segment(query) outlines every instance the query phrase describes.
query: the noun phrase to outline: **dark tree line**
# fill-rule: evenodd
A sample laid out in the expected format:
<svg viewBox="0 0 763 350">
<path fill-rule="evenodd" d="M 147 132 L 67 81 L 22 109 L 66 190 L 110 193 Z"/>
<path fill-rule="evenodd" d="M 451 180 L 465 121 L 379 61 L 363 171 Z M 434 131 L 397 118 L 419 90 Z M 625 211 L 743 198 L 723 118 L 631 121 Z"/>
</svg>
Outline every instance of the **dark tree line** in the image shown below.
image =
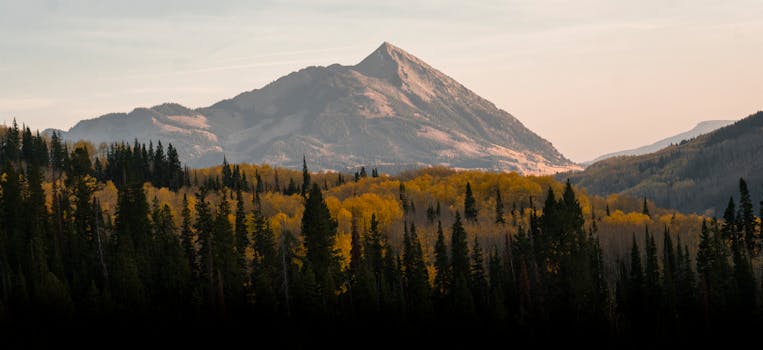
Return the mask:
<svg viewBox="0 0 763 350">
<path fill-rule="evenodd" d="M 145 144 L 141 144 L 136 140 L 132 146 L 124 143 L 110 144 L 106 152 L 105 162 L 101 162 L 100 158 L 96 158 L 91 173 L 98 181 L 113 181 L 118 188 L 130 182 L 149 182 L 156 187 L 167 187 L 174 191 L 183 186 L 190 186 L 190 177 L 187 169 L 183 169 L 176 149 L 170 143 L 165 151 L 160 140 L 155 147 L 151 141 L 147 148 Z M 52 142 L 57 142 L 57 136 L 54 132 Z"/>
<path fill-rule="evenodd" d="M 276 232 L 261 209 L 260 194 L 264 191 L 260 176 L 254 175 L 252 211 L 246 212 L 241 192 L 250 188 L 236 167 L 223 162 L 223 187 L 194 186 L 195 206 L 192 213 L 187 196 L 177 211 L 146 195 L 142 184 L 157 181 L 157 186 L 182 186 L 189 181 L 170 145 L 166 155 L 160 142 L 155 146 L 114 144 L 109 148 L 105 164 L 92 164 L 86 148 L 67 149 L 54 134 L 50 141 L 14 126 L 1 138 L 0 163 L 0 320 L 144 318 L 176 320 L 285 321 L 311 325 L 315 320 L 362 325 L 368 323 L 429 327 L 478 326 L 542 338 L 559 332 L 583 335 L 642 337 L 695 334 L 705 328 L 744 324 L 760 325 L 760 286 L 752 261 L 760 252 L 760 227 L 746 182 L 740 180 L 738 205 L 732 197 L 722 220 L 704 221 L 698 253 L 693 259 L 688 247 L 666 230 L 660 235 L 647 231 L 633 237 L 631 253 L 615 262 L 604 262 L 595 219 L 586 224 L 580 204 L 569 181 L 560 195 L 549 188 L 542 209 L 530 204 L 530 223 L 495 246 L 482 246 L 478 231 L 470 242 L 466 222 L 475 220 L 477 203 L 470 183 L 466 185 L 464 207 L 458 208 L 452 222 L 442 223 L 439 204 L 427 208 L 427 221 L 437 221 L 437 237 L 431 257 L 424 253 L 419 230 L 413 221 L 404 221 L 400 246 L 391 243 L 374 214 L 366 227 L 353 222 L 348 268 L 342 268 L 340 252 L 336 249 L 337 221 L 331 216 L 320 185 L 311 181 L 305 160 L 302 185 L 288 185 L 305 198 L 300 232 Z M 112 216 L 104 212 L 94 195 L 99 180 L 118 182 L 117 212 Z M 495 225 L 506 225 L 503 200 L 496 189 Z M 63 183 L 54 182 L 49 207 L 42 186 L 45 176 L 63 179 Z M 406 213 L 416 212 L 401 183 L 398 196 Z M 214 204 L 209 198 L 210 190 L 222 193 Z M 606 280 L 610 270 L 616 270 L 616 280 Z M 662 238 L 662 253 L 655 242 Z"/>
</svg>

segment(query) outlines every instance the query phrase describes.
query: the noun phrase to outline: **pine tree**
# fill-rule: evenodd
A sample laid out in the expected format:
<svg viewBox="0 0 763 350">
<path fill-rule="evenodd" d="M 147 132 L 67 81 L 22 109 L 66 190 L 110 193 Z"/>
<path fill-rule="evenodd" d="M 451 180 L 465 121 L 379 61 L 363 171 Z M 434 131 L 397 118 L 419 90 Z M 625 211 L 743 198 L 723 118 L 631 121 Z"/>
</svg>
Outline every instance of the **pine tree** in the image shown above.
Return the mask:
<svg viewBox="0 0 763 350">
<path fill-rule="evenodd" d="M 430 310 L 430 290 L 428 273 L 426 267 L 420 242 L 417 233 L 415 224 L 411 223 L 410 230 L 406 233 L 403 257 L 403 268 L 407 295 L 406 299 L 410 314 L 415 318 L 420 318 L 427 314 Z"/>
<path fill-rule="evenodd" d="M 678 300 L 677 289 L 677 285 L 679 277 L 678 255 L 674 249 L 669 230 L 666 225 L 663 234 L 663 261 L 662 286 L 663 294 L 662 301 L 664 309 L 666 321 L 671 323 L 676 317 Z"/>
<path fill-rule="evenodd" d="M 153 292 L 164 308 L 168 308 L 176 312 L 179 308 L 184 307 L 190 280 L 190 269 L 178 237 L 175 232 L 176 227 L 170 207 L 166 204 L 160 208 L 155 200 L 152 217 L 155 234 L 155 241 L 157 253 L 155 257 L 155 264 L 156 274 L 154 284 L 155 288 Z"/>
<path fill-rule="evenodd" d="M 303 154 L 303 180 L 301 189 L 301 193 L 302 197 L 306 197 L 308 191 L 310 191 L 309 187 L 311 183 L 309 170 L 308 169 L 306 162 L 306 158 Z"/>
<path fill-rule="evenodd" d="M 651 215 L 648 208 L 647 201 L 646 197 L 643 197 L 643 203 L 642 214 L 646 215 L 647 216 L 651 217 Z"/>
<path fill-rule="evenodd" d="M 694 290 L 696 287 L 696 282 L 692 268 L 689 254 L 687 246 L 682 245 L 680 236 L 678 236 L 676 246 L 676 276 L 675 281 L 678 309 L 678 314 L 680 318 L 689 318 L 694 308 Z"/>
<path fill-rule="evenodd" d="M 409 204 L 404 183 L 401 180 L 399 187 L 399 199 L 401 202 L 404 216 L 405 215 L 407 215 L 409 211 Z"/>
<path fill-rule="evenodd" d="M 196 194 L 196 202 L 195 206 L 196 212 L 196 222 L 194 226 L 197 234 L 197 240 L 199 247 L 198 256 L 198 260 L 200 276 L 204 286 L 204 294 L 207 298 L 206 303 L 210 306 L 214 305 L 215 300 L 216 270 L 216 263 L 214 251 L 215 249 L 214 244 L 215 240 L 214 235 L 214 222 L 209 203 L 206 199 L 206 190 L 203 186 Z"/>
<path fill-rule="evenodd" d="M 504 214 L 504 207 L 499 188 L 496 188 L 496 196 L 495 213 L 496 217 L 495 222 L 497 223 L 501 223 L 501 224 L 505 223 Z"/>
<path fill-rule="evenodd" d="M 168 180 L 168 186 L 172 191 L 176 191 L 186 183 L 187 179 L 183 170 L 182 165 L 180 161 L 178 153 L 174 146 L 170 143 L 167 149 L 167 162 L 166 164 Z"/>
<path fill-rule="evenodd" d="M 645 250 L 646 254 L 645 267 L 644 273 L 646 294 L 650 303 L 653 305 L 657 303 L 661 295 L 661 289 L 659 268 L 657 254 L 657 249 L 654 236 L 649 233 L 648 226 L 645 229 L 645 241 L 646 246 Z"/>
<path fill-rule="evenodd" d="M 306 256 L 315 274 L 317 282 L 321 289 L 324 296 L 324 303 L 329 295 L 334 293 L 335 284 L 334 280 L 339 264 L 337 253 L 334 248 L 337 231 L 337 223 L 331 216 L 318 184 L 314 183 L 305 203 L 305 209 L 303 214 L 301 227 L 306 251 Z"/>
<path fill-rule="evenodd" d="M 753 207 L 746 181 L 742 178 L 740 178 L 739 183 L 740 201 L 740 205 L 738 217 L 742 220 L 738 223 L 739 229 L 743 232 L 743 236 L 746 244 L 747 254 L 750 257 L 756 254 L 756 249 L 758 245 L 756 241 L 758 238 L 756 234 L 756 219 L 753 211 Z"/>
<path fill-rule="evenodd" d="M 235 249 L 235 244 L 234 230 L 229 219 L 231 213 L 230 204 L 227 199 L 224 191 L 223 196 L 218 205 L 214 221 L 213 237 L 213 255 L 215 263 L 215 281 L 217 285 L 215 296 L 216 296 L 218 311 L 225 315 L 228 305 L 235 306 L 239 306 L 243 301 L 243 285 L 241 282 L 244 277 L 239 265 L 238 258 Z"/>
<path fill-rule="evenodd" d="M 470 271 L 469 254 L 466 237 L 466 233 L 462 225 L 460 213 L 456 212 L 454 223 L 452 227 L 451 244 L 451 266 L 453 277 L 461 275 L 465 278 L 470 275 Z"/>
<path fill-rule="evenodd" d="M 476 206 L 476 200 L 473 195 L 471 185 L 469 182 L 467 182 L 464 203 L 464 215 L 465 219 L 470 221 L 477 222 L 477 214 L 478 212 Z"/>
<path fill-rule="evenodd" d="M 430 203 L 426 211 L 426 214 L 427 220 L 429 224 L 433 224 L 436 217 L 435 211 L 434 208 L 431 203 Z"/>
<path fill-rule="evenodd" d="M 115 255 L 114 270 L 111 289 L 114 293 L 114 298 L 125 305 L 138 310 L 144 307 L 148 302 L 148 295 L 145 285 L 145 281 L 140 277 L 151 271 L 148 257 L 151 253 L 150 228 L 148 217 L 149 212 L 142 183 L 132 180 L 126 186 L 119 190 L 115 223 L 116 231 L 112 238 L 114 239 Z"/>
<path fill-rule="evenodd" d="M 724 221 L 722 227 L 721 231 L 724 239 L 730 241 L 733 249 L 740 243 L 741 238 L 737 229 L 736 220 L 736 211 L 734 202 L 733 197 L 729 197 L 729 201 L 723 216 Z"/>
<path fill-rule="evenodd" d="M 351 245 L 350 256 L 349 271 L 351 280 L 355 280 L 356 277 L 360 270 L 363 258 L 363 244 L 357 225 L 357 221 L 354 217 L 351 223 Z"/>
<path fill-rule="evenodd" d="M 197 278 L 199 273 L 196 258 L 196 251 L 195 246 L 196 236 L 194 230 L 193 232 L 191 214 L 186 193 L 183 197 L 181 217 L 182 215 L 181 236 L 181 243 L 190 271 L 192 277 Z"/>
<path fill-rule="evenodd" d="M 489 304 L 492 319 L 500 322 L 506 318 L 506 293 L 504 290 L 504 286 L 509 282 L 506 276 L 506 272 L 505 270 L 497 249 L 490 255 L 488 264 L 489 284 L 489 297 L 488 306 Z"/>
<path fill-rule="evenodd" d="M 449 277 L 450 267 L 447 249 L 441 222 L 438 220 L 437 239 L 435 246 L 435 273 L 434 286 L 435 298 L 441 300 L 444 298 L 448 291 Z"/>
<path fill-rule="evenodd" d="M 472 259 L 470 279 L 471 289 L 475 299 L 475 305 L 482 315 L 487 312 L 488 306 L 488 295 L 487 276 L 486 272 L 483 252 L 476 237 L 475 236 L 472 252 Z"/>
<path fill-rule="evenodd" d="M 298 191 L 295 183 L 293 179 L 294 178 L 290 178 L 286 189 L 285 192 L 286 195 L 292 195 L 298 193 Z"/>
<path fill-rule="evenodd" d="M 278 305 L 277 292 L 278 288 L 276 284 L 277 276 L 281 276 L 283 292 L 287 294 L 288 286 L 287 281 L 288 271 L 292 269 L 287 256 L 291 256 L 291 249 L 284 246 L 290 244 L 291 240 L 282 236 L 281 251 L 282 256 L 277 252 L 275 236 L 269 222 L 263 213 L 258 193 L 255 190 L 255 204 L 253 230 L 253 244 L 254 258 L 252 264 L 252 279 L 255 298 L 255 309 L 267 316 L 271 316 L 276 312 Z M 289 300 L 286 294 L 282 300 L 288 306 Z"/>
<path fill-rule="evenodd" d="M 635 232 L 632 239 L 632 244 L 630 258 L 630 277 L 628 283 L 628 293 L 629 305 L 631 306 L 631 310 L 635 312 L 640 312 L 642 309 L 644 301 L 644 293 L 645 281 L 641 259 L 641 252 L 636 241 Z"/>
<path fill-rule="evenodd" d="M 242 282 L 245 285 L 249 284 L 248 283 L 247 279 L 248 273 L 247 274 L 248 266 L 246 256 L 246 250 L 249 245 L 248 231 L 246 225 L 246 213 L 244 209 L 244 202 L 241 187 L 236 192 L 236 200 L 237 202 L 235 216 L 235 247 L 234 247 L 237 257 L 238 265 L 238 269 L 242 272 L 241 275 L 243 277 Z"/>
<path fill-rule="evenodd" d="M 457 210 L 452 230 L 451 239 L 451 267 L 452 285 L 449 296 L 452 304 L 453 310 L 458 316 L 467 319 L 473 318 L 475 315 L 473 296 L 469 288 L 470 264 L 469 254 L 466 237 L 466 232 L 461 221 L 461 216 Z"/>
</svg>

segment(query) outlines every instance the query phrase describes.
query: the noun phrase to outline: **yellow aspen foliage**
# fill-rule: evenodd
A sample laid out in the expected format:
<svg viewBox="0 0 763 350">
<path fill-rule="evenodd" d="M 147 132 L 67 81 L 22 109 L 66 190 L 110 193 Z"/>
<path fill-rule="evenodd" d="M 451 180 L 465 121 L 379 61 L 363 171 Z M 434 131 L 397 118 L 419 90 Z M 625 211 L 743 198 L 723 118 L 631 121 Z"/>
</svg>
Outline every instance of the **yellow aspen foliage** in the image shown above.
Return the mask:
<svg viewBox="0 0 763 350">
<path fill-rule="evenodd" d="M 340 254 L 340 262 L 342 269 L 346 269 L 349 264 L 349 259 L 351 247 L 351 235 L 348 233 L 342 233 L 337 235 L 335 247 Z"/>
<path fill-rule="evenodd" d="M 101 204 L 104 213 L 108 213 L 112 215 L 115 213 L 118 199 L 118 190 L 112 181 L 107 181 L 99 190 L 95 192 L 95 196 Z"/>
<path fill-rule="evenodd" d="M 392 224 L 401 220 L 403 215 L 402 210 L 398 201 L 395 197 L 389 196 L 381 196 L 374 193 L 363 193 L 362 195 L 345 199 L 342 203 L 342 207 L 351 213 L 358 216 L 359 224 L 363 229 L 370 225 L 371 217 L 374 213 L 379 223 L 379 229 L 384 230 Z"/>
</svg>

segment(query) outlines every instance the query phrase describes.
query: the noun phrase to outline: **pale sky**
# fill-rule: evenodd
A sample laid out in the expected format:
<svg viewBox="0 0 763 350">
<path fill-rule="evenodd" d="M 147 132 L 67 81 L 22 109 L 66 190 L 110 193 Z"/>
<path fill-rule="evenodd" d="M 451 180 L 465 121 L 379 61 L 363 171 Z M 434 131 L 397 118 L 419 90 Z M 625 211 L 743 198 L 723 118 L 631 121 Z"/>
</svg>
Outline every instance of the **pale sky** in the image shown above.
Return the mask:
<svg viewBox="0 0 763 350">
<path fill-rule="evenodd" d="M 309 65 L 355 64 L 386 40 L 417 56 L 510 113 L 575 161 L 584 161 L 609 152 L 640 146 L 691 128 L 699 121 L 714 119 L 738 119 L 763 109 L 763 1 L 673 0 L 478 1 L 390 0 L 371 2 L 355 0 L 304 1 L 266 0 L 247 1 L 73 0 L 60 1 L 0 0 L 0 123 L 15 118 L 34 128 L 69 128 L 79 121 L 112 112 L 127 112 L 136 107 L 176 102 L 192 108 L 203 107 L 245 91 L 259 88 L 281 76 Z"/>
</svg>

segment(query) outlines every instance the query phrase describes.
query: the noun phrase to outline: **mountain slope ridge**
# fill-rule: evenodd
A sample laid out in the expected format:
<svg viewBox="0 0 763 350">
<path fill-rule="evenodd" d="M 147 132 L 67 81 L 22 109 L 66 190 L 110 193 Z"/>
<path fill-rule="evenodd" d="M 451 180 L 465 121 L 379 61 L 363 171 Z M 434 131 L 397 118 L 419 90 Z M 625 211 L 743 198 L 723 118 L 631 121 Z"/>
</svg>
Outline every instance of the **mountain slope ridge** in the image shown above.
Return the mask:
<svg viewBox="0 0 763 350">
<path fill-rule="evenodd" d="M 580 164 L 587 166 L 608 158 L 620 156 L 627 156 L 640 155 L 655 152 L 672 144 L 677 144 L 683 141 L 687 141 L 700 135 L 708 133 L 735 122 L 735 120 L 709 120 L 700 122 L 691 129 L 672 136 L 667 137 L 650 144 L 636 148 L 605 154 L 589 161 L 583 162 Z"/>
<path fill-rule="evenodd" d="M 699 136 L 689 141 L 667 147 L 656 152 L 637 156 L 625 156 L 606 159 L 590 166 L 582 172 L 558 175 L 560 177 L 569 177 L 572 182 L 587 189 L 591 194 L 625 194 L 638 197 L 644 196 L 654 201 L 658 206 L 677 209 L 684 212 L 693 212 L 717 216 L 723 212 L 721 207 L 727 203 L 729 194 L 737 192 L 740 178 L 744 178 L 750 186 L 750 191 L 754 193 L 763 192 L 763 159 L 759 158 L 763 151 L 763 111 L 760 111 L 732 124 Z"/>
<path fill-rule="evenodd" d="M 356 65 L 311 66 L 286 75 L 258 89 L 251 90 L 203 108 L 191 109 L 175 104 L 165 104 L 148 108 L 137 108 L 128 114 L 113 114 L 80 122 L 62 136 L 69 140 L 87 139 L 100 142 L 160 139 L 174 144 L 184 160 L 192 166 L 206 166 L 219 163 L 224 153 L 232 162 L 269 163 L 280 166 L 300 167 L 303 155 L 310 159 L 316 169 L 345 170 L 363 166 L 376 166 L 392 170 L 434 165 L 501 171 L 515 171 L 525 174 L 547 174 L 580 168 L 555 149 L 552 144 L 526 128 L 520 121 L 420 59 L 393 45 L 386 42 Z"/>
</svg>

